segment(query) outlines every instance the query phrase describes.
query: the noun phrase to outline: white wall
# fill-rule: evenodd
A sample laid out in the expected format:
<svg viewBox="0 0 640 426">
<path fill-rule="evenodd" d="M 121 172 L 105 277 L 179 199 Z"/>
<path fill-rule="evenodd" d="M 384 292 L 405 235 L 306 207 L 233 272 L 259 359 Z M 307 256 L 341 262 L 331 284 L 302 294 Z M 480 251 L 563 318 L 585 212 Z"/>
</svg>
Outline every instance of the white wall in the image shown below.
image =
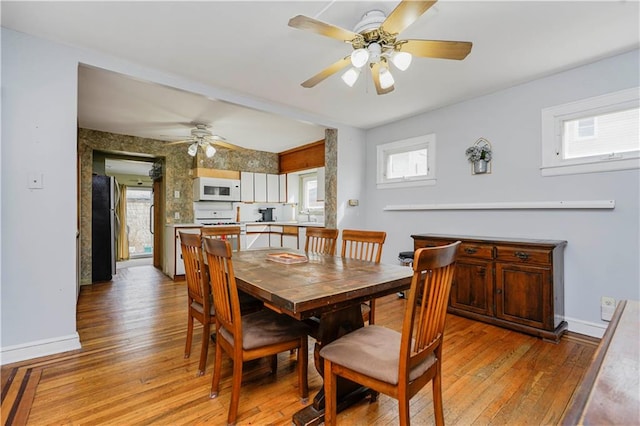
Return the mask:
<svg viewBox="0 0 640 426">
<path fill-rule="evenodd" d="M 371 130 L 367 134 L 367 166 L 365 196 L 367 203 L 367 228 L 388 231 L 382 260 L 393 263 L 399 251 L 412 250 L 411 234 L 420 233 L 449 233 L 467 235 L 555 239 L 568 241 L 565 253 L 565 314 L 570 330 L 600 336 L 607 323 L 600 320 L 600 296 L 611 296 L 617 299 L 640 299 L 640 219 L 639 208 L 640 178 L 637 170 L 550 177 L 541 177 L 541 109 L 547 107 L 640 85 L 639 54 L 634 51 L 492 94 L 423 114 Z M 434 132 L 437 139 L 437 186 L 378 191 L 375 187 L 376 145 Z M 615 210 L 520 210 L 383 212 L 385 205 L 519 201 L 557 201 L 562 200 L 615 200 Z M 493 147 L 492 174 L 473 176 L 463 151 L 481 137 L 488 139 Z"/>
<path fill-rule="evenodd" d="M 77 60 L 69 49 L 24 37 L 20 34 L 2 30 L 2 37 L 2 264 L 1 298 L 2 346 L 2 362 L 6 363 L 26 355 L 51 353 L 79 348 L 75 319 L 76 283 L 76 150 Z M 31 173 L 42 175 L 43 189 L 28 189 L 28 179 Z"/>
<path fill-rule="evenodd" d="M 1 295 L 1 364 L 8 363 L 78 348 L 80 344 L 76 330 L 76 206 L 77 69 L 79 63 L 103 68 L 141 79 L 248 106 L 338 129 L 338 145 L 344 144 L 343 135 L 355 144 L 348 152 L 356 152 L 361 160 L 353 169 L 364 172 L 364 135 L 352 128 L 281 105 L 275 105 L 190 81 L 92 51 L 65 46 L 2 28 L 2 97 L 1 194 L 2 198 Z M 43 174 L 44 189 L 27 189 L 29 173 Z M 349 197 L 361 198 L 357 184 L 349 193 Z"/>
</svg>

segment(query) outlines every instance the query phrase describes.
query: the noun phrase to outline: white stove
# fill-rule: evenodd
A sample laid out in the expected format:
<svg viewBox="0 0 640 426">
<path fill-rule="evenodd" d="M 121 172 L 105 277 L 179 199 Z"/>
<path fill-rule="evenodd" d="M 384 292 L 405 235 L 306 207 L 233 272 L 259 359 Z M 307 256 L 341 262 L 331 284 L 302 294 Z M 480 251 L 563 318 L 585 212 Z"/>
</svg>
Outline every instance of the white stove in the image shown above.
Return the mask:
<svg viewBox="0 0 640 426">
<path fill-rule="evenodd" d="M 240 226 L 241 235 L 240 244 L 241 249 L 246 248 L 246 225 L 236 221 L 236 213 L 232 208 L 232 204 L 224 202 L 194 202 L 194 221 L 196 224 L 208 227 L 237 225 Z"/>
</svg>

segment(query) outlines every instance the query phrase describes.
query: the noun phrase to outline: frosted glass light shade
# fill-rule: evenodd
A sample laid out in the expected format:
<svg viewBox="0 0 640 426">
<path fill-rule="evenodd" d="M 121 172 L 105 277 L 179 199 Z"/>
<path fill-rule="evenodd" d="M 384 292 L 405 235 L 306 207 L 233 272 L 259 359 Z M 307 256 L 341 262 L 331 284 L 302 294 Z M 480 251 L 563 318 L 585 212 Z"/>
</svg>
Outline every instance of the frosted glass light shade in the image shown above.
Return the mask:
<svg viewBox="0 0 640 426">
<path fill-rule="evenodd" d="M 209 158 L 213 157 L 215 155 L 216 151 L 216 150 L 211 144 L 207 144 L 207 146 L 205 150 L 206 157 Z"/>
<path fill-rule="evenodd" d="M 197 142 L 193 142 L 188 148 L 188 151 L 187 151 L 190 156 L 195 157 L 197 153 L 198 146 Z"/>
<path fill-rule="evenodd" d="M 369 53 L 366 49 L 362 48 L 353 51 L 351 55 L 351 61 L 353 66 L 357 68 L 364 66 L 367 62 L 369 58 Z"/>
<path fill-rule="evenodd" d="M 360 74 L 360 69 L 358 68 L 352 67 L 344 73 L 341 77 L 344 82 L 350 87 L 354 87 L 353 86 L 357 80 Z"/>
<path fill-rule="evenodd" d="M 380 75 L 380 85 L 382 89 L 386 89 L 394 85 L 395 81 L 392 75 L 388 69 L 384 67 L 381 67 L 379 77 Z"/>
<path fill-rule="evenodd" d="M 410 65 L 412 60 L 412 55 L 407 52 L 397 52 L 397 51 L 392 54 L 391 59 L 392 63 L 401 71 L 407 70 Z"/>
</svg>

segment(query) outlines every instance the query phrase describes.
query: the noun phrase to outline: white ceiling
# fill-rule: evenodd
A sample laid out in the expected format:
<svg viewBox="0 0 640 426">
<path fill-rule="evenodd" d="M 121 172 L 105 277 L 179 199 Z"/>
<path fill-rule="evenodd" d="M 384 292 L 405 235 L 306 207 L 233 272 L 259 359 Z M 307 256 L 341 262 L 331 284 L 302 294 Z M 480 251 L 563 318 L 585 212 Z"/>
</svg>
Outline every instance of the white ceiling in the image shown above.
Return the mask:
<svg viewBox="0 0 640 426">
<path fill-rule="evenodd" d="M 288 27 L 288 20 L 299 13 L 351 30 L 365 12 L 377 8 L 389 14 L 398 1 L 276 1 L 122 2 L 2 2 L 2 26 L 68 44 L 88 48 L 233 93 L 322 117 L 328 120 L 365 129 L 495 91 L 637 48 L 640 44 L 639 1 L 441 1 L 436 4 L 406 30 L 398 38 L 472 41 L 473 49 L 464 61 L 415 58 L 407 72 L 394 71 L 396 91 L 380 96 L 375 93 L 370 77 L 364 74 L 352 89 L 346 86 L 336 74 L 311 89 L 301 88 L 300 83 L 351 52 L 351 47 L 336 40 Z M 79 75 L 79 121 L 80 127 L 165 140 L 186 138 L 194 122 L 211 123 L 213 132 L 247 148 L 278 152 L 323 138 L 323 127 L 137 80 L 84 66 Z"/>
</svg>

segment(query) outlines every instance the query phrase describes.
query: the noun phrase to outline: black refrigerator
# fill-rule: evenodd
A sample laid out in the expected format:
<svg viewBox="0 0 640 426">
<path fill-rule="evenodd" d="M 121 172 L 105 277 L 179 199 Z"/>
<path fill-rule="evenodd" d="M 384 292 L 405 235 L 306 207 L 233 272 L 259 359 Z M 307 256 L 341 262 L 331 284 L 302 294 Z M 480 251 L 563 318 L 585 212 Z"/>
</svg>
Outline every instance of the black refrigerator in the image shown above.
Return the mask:
<svg viewBox="0 0 640 426">
<path fill-rule="evenodd" d="M 109 281 L 116 272 L 116 240 L 117 230 L 119 222 L 117 217 L 116 208 L 118 201 L 118 190 L 117 183 L 114 177 L 99 175 L 93 175 L 92 198 L 92 282 Z"/>
</svg>

